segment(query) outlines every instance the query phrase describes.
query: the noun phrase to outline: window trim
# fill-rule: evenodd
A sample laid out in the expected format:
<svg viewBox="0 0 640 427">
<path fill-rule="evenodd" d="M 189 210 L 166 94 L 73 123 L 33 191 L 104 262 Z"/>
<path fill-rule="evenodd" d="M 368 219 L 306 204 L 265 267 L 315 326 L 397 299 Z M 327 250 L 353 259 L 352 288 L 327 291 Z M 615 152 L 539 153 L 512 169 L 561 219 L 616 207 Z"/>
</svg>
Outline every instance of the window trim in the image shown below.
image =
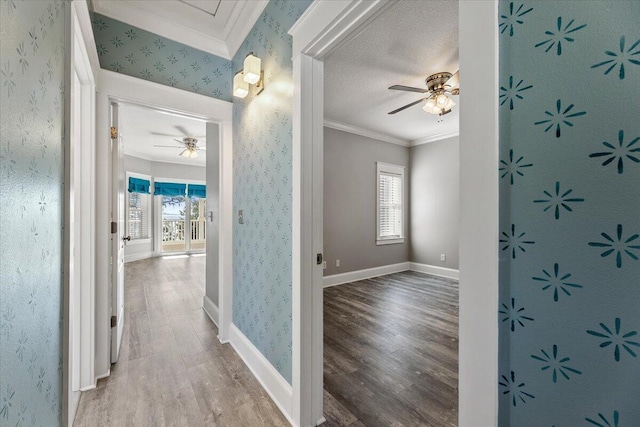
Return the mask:
<svg viewBox="0 0 640 427">
<path fill-rule="evenodd" d="M 127 183 L 130 177 L 145 179 L 150 181 L 150 192 L 149 196 L 151 196 L 147 207 L 148 213 L 148 226 L 149 228 L 148 233 L 149 237 L 142 239 L 132 239 L 126 242 L 127 246 L 145 244 L 149 244 L 153 242 L 153 230 L 154 226 L 153 221 L 153 197 L 154 181 L 152 176 L 134 172 L 126 171 L 125 175 L 126 177 L 126 181 Z M 127 236 L 130 235 L 129 221 L 130 217 L 130 205 L 127 198 L 127 203 L 125 203 L 126 208 L 125 219 L 126 217 L 125 231 Z M 127 190 L 124 191 L 128 194 Z"/>
<path fill-rule="evenodd" d="M 376 241 L 376 245 L 401 244 L 405 242 L 405 218 L 406 208 L 405 185 L 405 175 L 406 167 L 383 162 L 376 162 Z M 380 236 L 380 174 L 382 173 L 397 175 L 401 176 L 401 233 L 400 237 L 385 238 Z"/>
</svg>

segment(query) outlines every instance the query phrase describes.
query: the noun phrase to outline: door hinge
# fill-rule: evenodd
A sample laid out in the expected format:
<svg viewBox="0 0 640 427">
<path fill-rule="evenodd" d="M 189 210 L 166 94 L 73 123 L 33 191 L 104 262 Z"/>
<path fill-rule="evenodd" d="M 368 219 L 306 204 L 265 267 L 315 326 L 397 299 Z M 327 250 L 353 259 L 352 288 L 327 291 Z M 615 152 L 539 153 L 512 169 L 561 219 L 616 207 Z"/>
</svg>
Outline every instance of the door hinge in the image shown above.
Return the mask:
<svg viewBox="0 0 640 427">
<path fill-rule="evenodd" d="M 115 316 L 111 316 L 111 328 L 113 328 L 117 326 L 117 317 Z"/>
<path fill-rule="evenodd" d="M 110 135 L 111 139 L 117 139 L 118 137 L 118 129 L 115 127 L 111 127 L 110 130 Z"/>
<path fill-rule="evenodd" d="M 113 221 L 111 223 L 111 234 L 116 234 L 117 232 L 117 222 Z"/>
</svg>

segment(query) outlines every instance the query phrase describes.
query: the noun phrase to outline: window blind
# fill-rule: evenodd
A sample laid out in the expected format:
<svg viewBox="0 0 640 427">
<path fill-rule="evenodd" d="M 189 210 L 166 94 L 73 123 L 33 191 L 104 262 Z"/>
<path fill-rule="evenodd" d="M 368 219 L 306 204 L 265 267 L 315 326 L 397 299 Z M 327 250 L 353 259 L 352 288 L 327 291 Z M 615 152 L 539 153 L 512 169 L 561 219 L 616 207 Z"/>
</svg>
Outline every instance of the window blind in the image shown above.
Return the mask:
<svg viewBox="0 0 640 427">
<path fill-rule="evenodd" d="M 206 198 L 206 186 L 204 185 L 193 184 L 189 184 L 187 188 L 187 193 L 188 197 L 192 198 L 195 197 L 202 198 Z"/>
<path fill-rule="evenodd" d="M 129 199 L 128 234 L 132 240 L 143 239 L 148 239 L 150 235 L 149 230 L 149 203 L 150 195 L 136 192 L 131 192 L 129 195 Z"/>
<path fill-rule="evenodd" d="M 131 193 L 138 193 L 149 194 L 150 182 L 149 180 L 141 179 L 133 177 L 129 177 L 129 181 L 128 190 Z"/>
<path fill-rule="evenodd" d="M 171 196 L 185 196 L 186 192 L 186 184 L 179 183 L 161 182 L 154 182 L 154 195 Z"/>
<path fill-rule="evenodd" d="M 379 177 L 379 237 L 383 239 L 396 238 L 402 237 L 402 175 L 380 172 Z"/>
</svg>

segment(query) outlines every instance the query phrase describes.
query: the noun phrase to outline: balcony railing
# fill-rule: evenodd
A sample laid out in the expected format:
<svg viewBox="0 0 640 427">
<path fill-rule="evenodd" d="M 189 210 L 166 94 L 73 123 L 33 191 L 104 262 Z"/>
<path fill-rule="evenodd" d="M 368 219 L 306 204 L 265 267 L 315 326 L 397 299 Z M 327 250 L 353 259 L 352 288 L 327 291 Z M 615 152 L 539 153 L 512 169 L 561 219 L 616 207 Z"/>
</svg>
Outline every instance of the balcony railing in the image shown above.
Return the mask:
<svg viewBox="0 0 640 427">
<path fill-rule="evenodd" d="M 185 231 L 185 220 L 162 220 L 162 249 L 167 252 L 174 251 L 182 251 L 186 250 Z M 190 221 L 190 232 L 191 250 L 203 250 L 205 246 L 206 233 L 205 218 Z"/>
</svg>

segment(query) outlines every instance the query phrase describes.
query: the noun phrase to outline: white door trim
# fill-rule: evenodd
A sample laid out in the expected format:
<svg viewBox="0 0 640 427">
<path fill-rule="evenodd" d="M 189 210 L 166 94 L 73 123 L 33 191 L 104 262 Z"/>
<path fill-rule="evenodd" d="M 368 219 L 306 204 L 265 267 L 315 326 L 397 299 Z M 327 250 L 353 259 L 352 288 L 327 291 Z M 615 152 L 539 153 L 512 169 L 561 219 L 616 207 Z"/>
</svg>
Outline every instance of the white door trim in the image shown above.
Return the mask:
<svg viewBox="0 0 640 427">
<path fill-rule="evenodd" d="M 95 387 L 94 360 L 95 263 L 93 240 L 95 234 L 95 200 L 94 195 L 95 165 L 95 84 L 97 53 L 92 49 L 93 35 L 86 1 L 72 1 L 65 9 L 68 19 L 66 46 L 68 61 L 65 65 L 66 71 L 65 116 L 65 205 L 63 316 L 63 410 L 62 421 L 65 426 L 72 426 L 79 401 L 80 392 Z"/>
<path fill-rule="evenodd" d="M 493 426 L 497 424 L 498 279 L 497 274 L 498 196 L 497 159 L 498 142 L 497 121 L 497 83 L 498 75 L 497 0 L 460 1 L 460 67 L 463 71 L 464 102 L 460 103 L 461 186 L 460 287 L 459 426 Z M 294 98 L 293 121 L 293 194 L 292 277 L 293 326 L 293 425 L 304 426 L 317 425 L 322 419 L 322 358 L 314 357 L 314 351 L 322 348 L 322 293 L 315 292 L 323 283 L 316 278 L 315 251 L 322 251 L 322 236 L 318 237 L 313 208 L 323 196 L 314 181 L 316 174 L 313 156 L 323 142 L 320 128 L 323 121 L 322 96 L 322 59 L 353 33 L 359 31 L 393 2 L 382 1 L 339 0 L 329 2 L 315 1 L 289 32 L 293 37 Z"/>
<path fill-rule="evenodd" d="M 97 96 L 97 159 L 109 158 L 109 130 L 108 107 L 110 102 L 130 103 L 201 119 L 218 124 L 221 129 L 220 159 L 220 195 L 222 208 L 220 212 L 219 275 L 219 338 L 223 341 L 228 340 L 231 317 L 232 277 L 232 229 L 233 225 L 232 186 L 232 152 L 232 103 L 109 71 L 101 69 L 98 73 Z M 98 220 L 98 227 L 96 245 L 98 279 L 96 291 L 96 376 L 109 375 L 109 344 L 108 291 L 110 284 L 107 276 L 100 276 L 100 272 L 108 272 L 110 255 L 108 217 L 102 214 Z M 108 212 L 110 193 L 108 171 L 108 166 L 103 166 L 98 163 L 96 190 L 98 215 L 104 211 Z"/>
</svg>

